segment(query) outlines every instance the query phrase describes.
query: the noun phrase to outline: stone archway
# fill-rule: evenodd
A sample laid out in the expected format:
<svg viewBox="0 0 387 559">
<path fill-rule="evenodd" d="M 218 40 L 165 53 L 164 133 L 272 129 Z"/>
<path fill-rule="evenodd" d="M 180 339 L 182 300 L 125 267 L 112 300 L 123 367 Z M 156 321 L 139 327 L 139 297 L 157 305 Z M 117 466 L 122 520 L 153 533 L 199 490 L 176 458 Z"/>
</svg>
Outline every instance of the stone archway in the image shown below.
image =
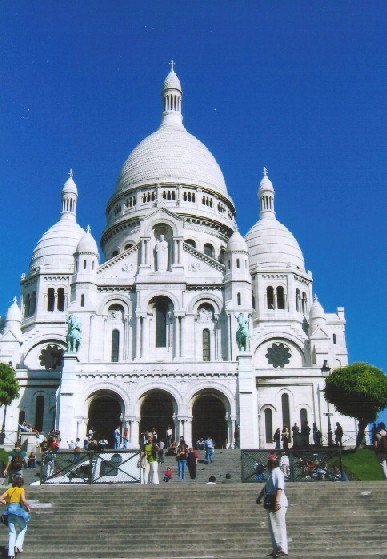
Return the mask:
<svg viewBox="0 0 387 559">
<path fill-rule="evenodd" d="M 226 417 L 226 407 L 224 402 L 224 398 L 215 391 L 205 391 L 197 394 L 192 408 L 192 439 L 193 445 L 201 437 L 211 436 L 215 442 L 216 448 L 226 448 L 228 443 L 228 429 Z"/>
<path fill-rule="evenodd" d="M 166 431 L 169 425 L 173 428 L 173 440 L 176 435 L 173 417 L 174 413 L 174 404 L 173 397 L 166 391 L 156 389 L 150 391 L 143 395 L 140 406 L 140 433 L 144 433 L 149 431 L 153 428 L 155 428 L 158 435 L 158 439 L 166 440 Z"/>
<path fill-rule="evenodd" d="M 104 439 L 108 440 L 110 449 L 113 447 L 113 434 L 114 430 L 117 426 L 121 426 L 121 416 L 122 410 L 120 398 L 116 394 L 105 391 L 101 391 L 93 394 L 89 399 L 88 422 L 87 431 L 91 428 L 95 431 L 95 438 L 98 440 Z"/>
</svg>

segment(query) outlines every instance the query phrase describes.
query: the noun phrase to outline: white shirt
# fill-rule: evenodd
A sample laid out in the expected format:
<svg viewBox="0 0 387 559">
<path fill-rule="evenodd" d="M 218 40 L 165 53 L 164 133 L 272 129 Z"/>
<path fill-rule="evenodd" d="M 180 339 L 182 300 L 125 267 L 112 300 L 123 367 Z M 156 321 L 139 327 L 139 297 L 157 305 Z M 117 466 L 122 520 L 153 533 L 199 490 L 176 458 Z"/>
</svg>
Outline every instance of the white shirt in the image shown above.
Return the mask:
<svg viewBox="0 0 387 559">
<path fill-rule="evenodd" d="M 283 473 L 278 466 L 271 471 L 271 473 L 265 485 L 265 494 L 276 494 L 277 489 L 282 489 L 280 500 L 281 507 L 288 507 L 288 500 L 286 496 L 284 491 L 285 487 L 285 481 Z"/>
</svg>

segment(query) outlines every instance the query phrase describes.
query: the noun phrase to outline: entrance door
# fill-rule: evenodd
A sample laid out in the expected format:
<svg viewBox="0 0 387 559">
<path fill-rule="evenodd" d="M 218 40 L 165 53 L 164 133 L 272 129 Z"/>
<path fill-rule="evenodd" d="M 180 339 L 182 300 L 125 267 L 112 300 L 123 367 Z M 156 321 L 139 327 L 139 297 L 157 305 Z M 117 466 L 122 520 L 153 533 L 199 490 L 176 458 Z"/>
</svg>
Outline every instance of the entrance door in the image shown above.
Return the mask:
<svg viewBox="0 0 387 559">
<path fill-rule="evenodd" d="M 159 390 L 155 390 L 145 395 L 141 407 L 140 433 L 151 431 L 154 427 L 158 435 L 158 440 L 162 439 L 166 442 L 166 431 L 169 425 L 174 426 L 172 417 L 173 413 L 172 397 L 166 392 Z M 175 439 L 175 433 L 173 433 L 173 439 Z"/>
<path fill-rule="evenodd" d="M 96 440 L 105 439 L 109 441 L 109 448 L 113 448 L 113 432 L 116 427 L 121 424 L 120 419 L 121 409 L 119 401 L 112 396 L 106 395 L 102 395 L 93 398 L 89 408 L 89 412 L 88 431 L 91 427 L 95 433 Z"/>
<path fill-rule="evenodd" d="M 192 439 L 193 445 L 201 437 L 211 436 L 213 439 L 217 448 L 225 448 L 228 442 L 227 431 L 227 422 L 225 418 L 226 412 L 225 406 L 221 399 L 215 395 L 203 394 L 198 397 L 193 406 Z"/>
</svg>

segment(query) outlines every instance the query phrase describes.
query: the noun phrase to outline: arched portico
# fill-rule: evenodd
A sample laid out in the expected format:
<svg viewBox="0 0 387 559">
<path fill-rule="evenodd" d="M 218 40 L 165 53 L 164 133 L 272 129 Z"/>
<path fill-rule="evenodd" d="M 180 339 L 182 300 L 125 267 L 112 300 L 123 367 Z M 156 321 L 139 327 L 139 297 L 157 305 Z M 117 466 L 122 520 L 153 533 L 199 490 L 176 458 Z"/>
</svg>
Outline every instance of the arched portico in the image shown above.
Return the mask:
<svg viewBox="0 0 387 559">
<path fill-rule="evenodd" d="M 215 442 L 216 448 L 225 448 L 232 443 L 232 428 L 230 424 L 230 406 L 226 396 L 216 389 L 207 388 L 195 394 L 192 399 L 192 439 L 193 445 L 201 437 L 211 436 Z"/>
<path fill-rule="evenodd" d="M 98 390 L 90 395 L 87 400 L 88 406 L 88 421 L 87 430 L 92 429 L 95 433 L 96 440 L 107 439 L 111 449 L 113 446 L 113 435 L 114 429 L 118 426 L 121 428 L 123 413 L 123 402 L 119 395 L 109 390 Z"/>
<path fill-rule="evenodd" d="M 153 389 L 144 393 L 139 399 L 140 415 L 140 434 L 151 431 L 154 427 L 158 435 L 158 440 L 163 439 L 166 443 L 166 431 L 169 425 L 173 430 L 173 440 L 177 435 L 175 425 L 175 420 L 177 408 L 176 401 L 170 393 L 161 389 Z"/>
</svg>

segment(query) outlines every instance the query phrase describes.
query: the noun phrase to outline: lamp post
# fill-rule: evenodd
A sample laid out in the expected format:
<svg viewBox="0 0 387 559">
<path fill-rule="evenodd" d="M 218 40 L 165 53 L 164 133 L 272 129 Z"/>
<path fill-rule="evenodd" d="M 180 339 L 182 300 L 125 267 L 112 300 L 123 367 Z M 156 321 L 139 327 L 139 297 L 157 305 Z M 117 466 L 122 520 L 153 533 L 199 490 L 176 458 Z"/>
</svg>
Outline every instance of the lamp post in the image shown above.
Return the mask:
<svg viewBox="0 0 387 559">
<path fill-rule="evenodd" d="M 327 416 L 328 426 L 328 447 L 332 447 L 333 445 L 333 435 L 332 431 L 331 418 L 333 415 L 329 408 L 329 402 L 327 402 L 327 413 L 324 413 L 325 416 Z M 327 359 L 326 361 L 325 359 L 322 367 L 321 370 L 324 376 L 328 375 L 331 369 L 328 365 Z"/>
</svg>

